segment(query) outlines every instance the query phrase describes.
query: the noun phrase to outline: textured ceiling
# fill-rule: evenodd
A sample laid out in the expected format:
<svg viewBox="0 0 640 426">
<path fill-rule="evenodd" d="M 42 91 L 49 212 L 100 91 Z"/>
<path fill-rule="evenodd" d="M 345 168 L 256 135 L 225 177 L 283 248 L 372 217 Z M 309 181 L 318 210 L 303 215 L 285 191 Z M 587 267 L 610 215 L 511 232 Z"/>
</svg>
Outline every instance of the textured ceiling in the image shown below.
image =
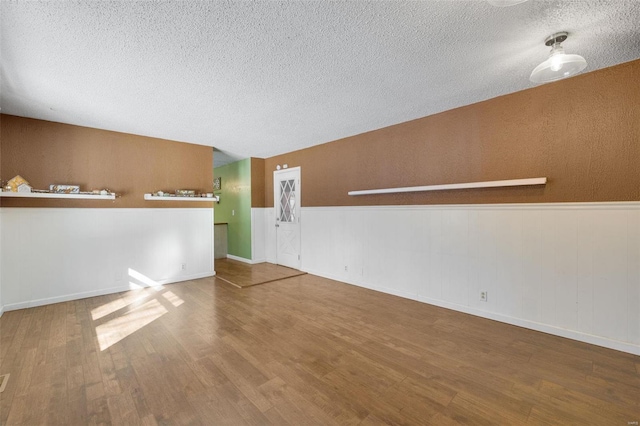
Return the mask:
<svg viewBox="0 0 640 426">
<path fill-rule="evenodd" d="M 588 60 L 587 72 L 640 58 L 640 0 L 533 0 L 508 8 L 496 8 L 483 1 L 272 1 L 257 2 L 241 1 L 127 1 L 1 1 L 1 69 L 0 106 L 3 113 L 213 146 L 236 157 L 267 157 L 353 135 L 532 87 L 528 79 L 531 70 L 549 55 L 543 39 L 556 31 L 569 31 L 570 37 L 564 44 L 567 53 L 578 53 Z"/>
</svg>

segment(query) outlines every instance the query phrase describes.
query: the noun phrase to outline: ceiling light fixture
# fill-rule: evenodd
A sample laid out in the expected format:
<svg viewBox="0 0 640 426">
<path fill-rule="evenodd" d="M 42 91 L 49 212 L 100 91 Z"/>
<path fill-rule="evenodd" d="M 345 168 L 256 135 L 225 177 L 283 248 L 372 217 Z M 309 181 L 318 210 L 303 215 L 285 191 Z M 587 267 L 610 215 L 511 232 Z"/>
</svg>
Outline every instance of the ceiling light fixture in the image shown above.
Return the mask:
<svg viewBox="0 0 640 426">
<path fill-rule="evenodd" d="M 499 7 L 504 7 L 516 5 L 524 2 L 528 0 L 487 0 L 491 5 Z"/>
<path fill-rule="evenodd" d="M 546 83 L 555 81 L 572 76 L 580 72 L 587 66 L 587 62 L 582 56 L 574 54 L 566 54 L 561 44 L 568 38 L 568 32 L 559 32 L 548 37 L 545 41 L 545 45 L 552 47 L 549 58 L 536 67 L 531 73 L 530 80 L 535 83 Z"/>
</svg>

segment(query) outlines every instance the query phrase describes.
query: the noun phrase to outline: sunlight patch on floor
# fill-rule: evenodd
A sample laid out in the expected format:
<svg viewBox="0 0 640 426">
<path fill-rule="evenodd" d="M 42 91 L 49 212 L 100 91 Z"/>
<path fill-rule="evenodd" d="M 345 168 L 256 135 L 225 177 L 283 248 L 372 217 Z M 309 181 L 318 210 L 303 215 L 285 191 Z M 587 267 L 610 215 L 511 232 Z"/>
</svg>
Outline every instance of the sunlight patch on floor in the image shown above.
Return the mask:
<svg viewBox="0 0 640 426">
<path fill-rule="evenodd" d="M 117 299 L 112 301 L 93 309 L 91 312 L 92 319 L 95 321 L 109 315 L 134 303 L 148 297 L 148 293 L 144 292 L 134 297 L 120 297 Z"/>
<path fill-rule="evenodd" d="M 170 291 L 166 291 L 161 295 L 170 302 L 173 306 L 177 307 L 183 304 L 184 300 Z"/>
<path fill-rule="evenodd" d="M 154 299 L 129 312 L 96 327 L 96 332 L 101 351 L 105 350 L 168 312 L 166 308 L 157 300 Z"/>
</svg>

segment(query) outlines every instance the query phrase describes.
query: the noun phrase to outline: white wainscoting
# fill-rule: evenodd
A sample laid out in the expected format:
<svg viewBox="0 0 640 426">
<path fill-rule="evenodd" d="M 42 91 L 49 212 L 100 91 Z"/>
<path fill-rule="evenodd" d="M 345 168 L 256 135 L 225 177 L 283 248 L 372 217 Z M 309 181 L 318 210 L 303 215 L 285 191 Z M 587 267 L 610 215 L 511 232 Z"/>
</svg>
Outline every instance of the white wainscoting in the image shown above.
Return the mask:
<svg viewBox="0 0 640 426">
<path fill-rule="evenodd" d="M 249 264 L 259 263 L 260 262 L 255 262 L 251 259 L 249 259 L 238 256 L 227 254 L 226 258 L 241 262 Z"/>
<path fill-rule="evenodd" d="M 273 263 L 277 263 L 276 236 L 276 232 L 275 223 L 276 225 L 275 208 L 264 208 L 263 211 L 265 223 L 266 236 L 265 247 L 266 258 L 267 262 Z M 301 215 L 301 221 L 303 220 Z"/>
<path fill-rule="evenodd" d="M 2 239 L 2 208 L 0 208 L 0 317 L 3 315 L 4 311 L 4 306 L 2 296 L 2 258 L 3 260 L 2 251 L 2 243 L 1 245 Z"/>
<path fill-rule="evenodd" d="M 252 253 L 252 263 L 259 263 L 266 262 L 266 248 L 265 244 L 266 240 L 266 225 L 265 208 L 251 208 L 251 231 Z"/>
<path fill-rule="evenodd" d="M 213 244 L 213 209 L 194 208 L 182 209 L 122 209 L 62 208 L 0 208 L 1 292 L 5 311 L 122 291 L 150 285 L 170 283 L 214 275 Z"/>
<path fill-rule="evenodd" d="M 587 203 L 577 204 L 478 205 L 450 206 L 331 207 L 302 209 L 302 269 L 309 273 L 448 308 L 635 354 L 640 354 L 640 203 Z M 274 236 L 267 227 L 266 247 L 275 247 Z M 480 301 L 480 291 L 488 291 L 488 301 Z M 268 249 L 267 260 L 272 261 Z"/>
</svg>

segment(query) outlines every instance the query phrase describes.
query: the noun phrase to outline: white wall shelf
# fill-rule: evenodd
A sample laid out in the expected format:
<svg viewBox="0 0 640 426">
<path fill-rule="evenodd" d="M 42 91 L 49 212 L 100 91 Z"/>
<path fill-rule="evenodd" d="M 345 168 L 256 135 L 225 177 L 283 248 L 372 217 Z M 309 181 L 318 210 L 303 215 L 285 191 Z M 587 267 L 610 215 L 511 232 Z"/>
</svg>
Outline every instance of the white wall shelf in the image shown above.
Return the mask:
<svg viewBox="0 0 640 426">
<path fill-rule="evenodd" d="M 116 196 L 115 194 L 103 195 L 96 194 L 68 193 L 43 193 L 33 192 L 29 193 L 23 192 L 14 192 L 2 191 L 0 193 L 0 197 L 17 198 L 44 198 L 67 199 L 80 199 L 103 200 L 115 200 Z"/>
<path fill-rule="evenodd" d="M 353 196 L 361 195 L 384 194 L 411 192 L 449 190 L 464 189 L 485 188 L 504 187 L 538 185 L 545 185 L 547 181 L 546 177 L 534 178 L 507 180 L 476 182 L 453 184 L 448 184 L 408 187 L 380 189 L 348 191 L 348 195 Z"/>
<path fill-rule="evenodd" d="M 216 201 L 216 197 L 192 197 L 170 196 L 156 196 L 152 194 L 148 193 L 144 195 L 144 199 L 148 201 L 177 201 L 200 202 L 212 202 Z"/>
</svg>

